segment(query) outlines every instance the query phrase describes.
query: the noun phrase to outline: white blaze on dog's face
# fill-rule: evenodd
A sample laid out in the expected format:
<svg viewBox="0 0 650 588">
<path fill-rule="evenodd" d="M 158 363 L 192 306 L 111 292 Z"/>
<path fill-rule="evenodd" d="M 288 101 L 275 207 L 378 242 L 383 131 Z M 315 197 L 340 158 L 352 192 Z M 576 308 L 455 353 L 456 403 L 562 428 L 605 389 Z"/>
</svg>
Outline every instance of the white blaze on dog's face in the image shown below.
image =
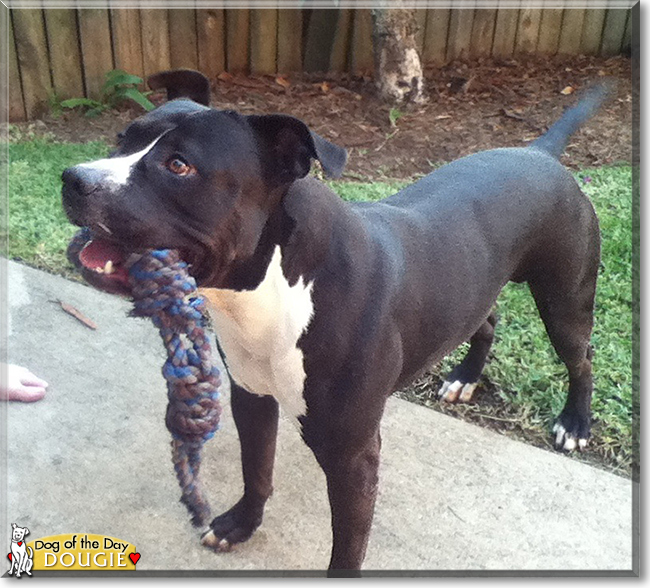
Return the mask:
<svg viewBox="0 0 650 588">
<path fill-rule="evenodd" d="M 127 185 L 134 168 L 154 146 L 161 137 L 158 137 L 143 149 L 130 155 L 112 157 L 86 163 L 82 163 L 77 167 L 86 169 L 91 172 L 95 172 L 103 181 L 107 183 L 109 189 L 116 189 Z"/>
</svg>

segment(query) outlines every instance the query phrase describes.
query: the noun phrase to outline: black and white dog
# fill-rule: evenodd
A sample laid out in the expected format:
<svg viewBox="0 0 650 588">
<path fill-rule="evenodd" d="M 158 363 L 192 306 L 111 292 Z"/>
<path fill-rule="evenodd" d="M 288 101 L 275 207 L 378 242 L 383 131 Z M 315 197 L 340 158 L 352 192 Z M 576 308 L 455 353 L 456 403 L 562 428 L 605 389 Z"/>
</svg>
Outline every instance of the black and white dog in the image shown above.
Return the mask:
<svg viewBox="0 0 650 588">
<path fill-rule="evenodd" d="M 445 166 L 379 203 L 345 203 L 320 181 L 308 176 L 312 159 L 318 159 L 326 173 L 337 178 L 343 171 L 347 153 L 309 130 L 300 120 L 284 115 L 250 116 L 209 108 L 209 85 L 198 72 L 176 71 L 153 75 L 151 86 L 168 88 L 171 101 L 128 125 L 111 157 L 69 168 L 63 174 L 63 203 L 71 222 L 91 228 L 94 238 L 81 255 L 87 279 L 104 290 L 129 293 L 124 262 L 129 253 L 159 247 L 179 249 L 211 305 L 217 332 L 232 378 L 232 408 L 240 438 L 245 488 L 241 501 L 213 521 L 202 542 L 219 551 L 248 539 L 262 521 L 264 506 L 271 493 L 279 405 L 298 421 L 302 435 L 326 474 L 333 526 L 332 570 L 356 570 L 364 560 L 377 491 L 381 420 L 386 399 L 466 340 L 472 343 L 466 357 L 450 374 L 440 393 L 446 401 L 470 400 L 492 343 L 495 320 L 491 310 L 500 291 L 508 281 L 528 283 L 551 340 L 569 373 L 568 399 L 555 428 L 558 449 L 585 448 L 589 434 L 592 385 L 590 340 L 599 257 L 599 229 L 594 209 L 573 178 L 558 160 L 571 134 L 593 114 L 608 94 L 606 86 L 597 86 L 530 147 L 497 149 L 468 156 Z"/>
</svg>

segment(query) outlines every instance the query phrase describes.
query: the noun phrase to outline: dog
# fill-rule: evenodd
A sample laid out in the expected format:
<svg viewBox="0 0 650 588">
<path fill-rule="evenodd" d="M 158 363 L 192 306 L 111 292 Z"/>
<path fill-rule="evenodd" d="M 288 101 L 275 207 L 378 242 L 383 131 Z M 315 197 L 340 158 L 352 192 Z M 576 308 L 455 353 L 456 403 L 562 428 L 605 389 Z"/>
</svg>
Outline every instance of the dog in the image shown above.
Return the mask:
<svg viewBox="0 0 650 588">
<path fill-rule="evenodd" d="M 271 494 L 279 405 L 298 422 L 302 436 L 326 474 L 333 534 L 330 575 L 356 575 L 364 560 L 377 493 L 381 419 L 386 399 L 465 341 L 471 342 L 468 353 L 443 384 L 440 396 L 450 402 L 470 400 L 491 348 L 496 320 L 492 310 L 500 290 L 510 281 L 528 283 L 551 341 L 569 373 L 568 398 L 554 428 L 558 450 L 585 449 L 589 435 L 592 386 L 592 352 L 590 341 L 600 250 L 599 224 L 594 209 L 569 172 L 558 161 L 571 135 L 594 114 L 610 92 L 606 85 L 596 86 L 543 135 L 527 147 L 494 149 L 467 156 L 442 167 L 379 203 L 346 203 L 309 172 L 312 160 L 318 160 L 326 175 L 340 177 L 348 153 L 313 132 L 301 120 L 285 115 L 246 115 L 209 108 L 209 83 L 198 71 L 168 71 L 151 77 L 150 87 L 165 88 L 174 99 L 132 122 L 118 138 L 118 147 L 108 158 L 71 167 L 63 172 L 62 203 L 71 222 L 92 229 L 93 239 L 80 255 L 86 279 L 101 289 L 129 295 L 125 263 L 130 255 L 153 247 L 179 249 L 207 300 L 232 382 L 232 411 L 241 442 L 244 494 L 232 508 L 214 519 L 201 542 L 219 552 L 248 539 L 262 522 L 265 503 Z"/>
<path fill-rule="evenodd" d="M 24 537 L 29 534 L 29 529 L 20 527 L 15 523 L 12 524 L 11 559 L 11 566 L 9 572 L 11 576 L 14 572 L 17 578 L 21 577 L 21 573 L 25 573 L 30 577 L 33 564 L 33 550 L 25 545 Z"/>
</svg>

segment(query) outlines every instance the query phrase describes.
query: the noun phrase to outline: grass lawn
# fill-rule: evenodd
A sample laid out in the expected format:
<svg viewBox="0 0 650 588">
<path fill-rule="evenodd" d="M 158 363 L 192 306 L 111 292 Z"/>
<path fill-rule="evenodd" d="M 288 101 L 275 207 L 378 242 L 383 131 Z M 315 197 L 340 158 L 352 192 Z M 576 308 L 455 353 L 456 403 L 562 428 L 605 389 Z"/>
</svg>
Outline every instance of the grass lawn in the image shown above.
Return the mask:
<svg viewBox="0 0 650 588">
<path fill-rule="evenodd" d="M 631 167 L 613 166 L 581 171 L 576 176 L 584 191 L 591 197 L 600 219 L 602 235 L 602 263 L 596 305 L 595 329 L 592 341 L 595 351 L 594 363 L 593 434 L 591 458 L 620 472 L 629 472 L 632 464 L 632 204 Z M 440 406 L 434 395 L 440 373 L 444 374 L 458 359 L 462 349 L 445 360 L 441 366 L 402 394 L 411 400 L 522 436 L 535 443 L 548 446 L 553 418 L 561 411 L 566 395 L 567 379 L 564 368 L 553 351 L 526 286 L 509 284 L 499 299 L 496 339 L 477 403 L 461 407 Z M 67 222 L 60 203 L 60 174 L 66 166 L 106 155 L 109 149 L 105 143 L 69 144 L 35 139 L 10 143 L 9 148 L 7 221 L 9 257 L 52 272 L 70 276 L 74 273 L 65 258 L 66 245 L 76 229 Z M 403 183 L 373 183 L 331 182 L 332 187 L 346 200 L 378 199 L 394 193 Z"/>
</svg>

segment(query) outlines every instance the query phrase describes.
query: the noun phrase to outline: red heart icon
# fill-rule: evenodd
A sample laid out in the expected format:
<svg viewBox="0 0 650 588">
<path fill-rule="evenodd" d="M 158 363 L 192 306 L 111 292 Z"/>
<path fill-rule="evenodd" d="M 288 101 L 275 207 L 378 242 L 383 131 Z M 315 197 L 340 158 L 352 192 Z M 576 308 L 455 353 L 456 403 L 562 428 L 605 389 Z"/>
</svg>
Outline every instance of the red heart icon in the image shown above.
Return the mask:
<svg viewBox="0 0 650 588">
<path fill-rule="evenodd" d="M 12 561 L 12 553 L 8 553 L 8 555 L 7 556 L 10 561 Z"/>
<path fill-rule="evenodd" d="M 22 546 L 22 543 L 24 542 L 21 541 L 17 543 L 19 545 L 17 546 Z"/>
<path fill-rule="evenodd" d="M 141 556 L 142 555 L 136 552 L 134 553 L 130 553 L 129 556 L 134 565 L 138 562 Z"/>
</svg>

